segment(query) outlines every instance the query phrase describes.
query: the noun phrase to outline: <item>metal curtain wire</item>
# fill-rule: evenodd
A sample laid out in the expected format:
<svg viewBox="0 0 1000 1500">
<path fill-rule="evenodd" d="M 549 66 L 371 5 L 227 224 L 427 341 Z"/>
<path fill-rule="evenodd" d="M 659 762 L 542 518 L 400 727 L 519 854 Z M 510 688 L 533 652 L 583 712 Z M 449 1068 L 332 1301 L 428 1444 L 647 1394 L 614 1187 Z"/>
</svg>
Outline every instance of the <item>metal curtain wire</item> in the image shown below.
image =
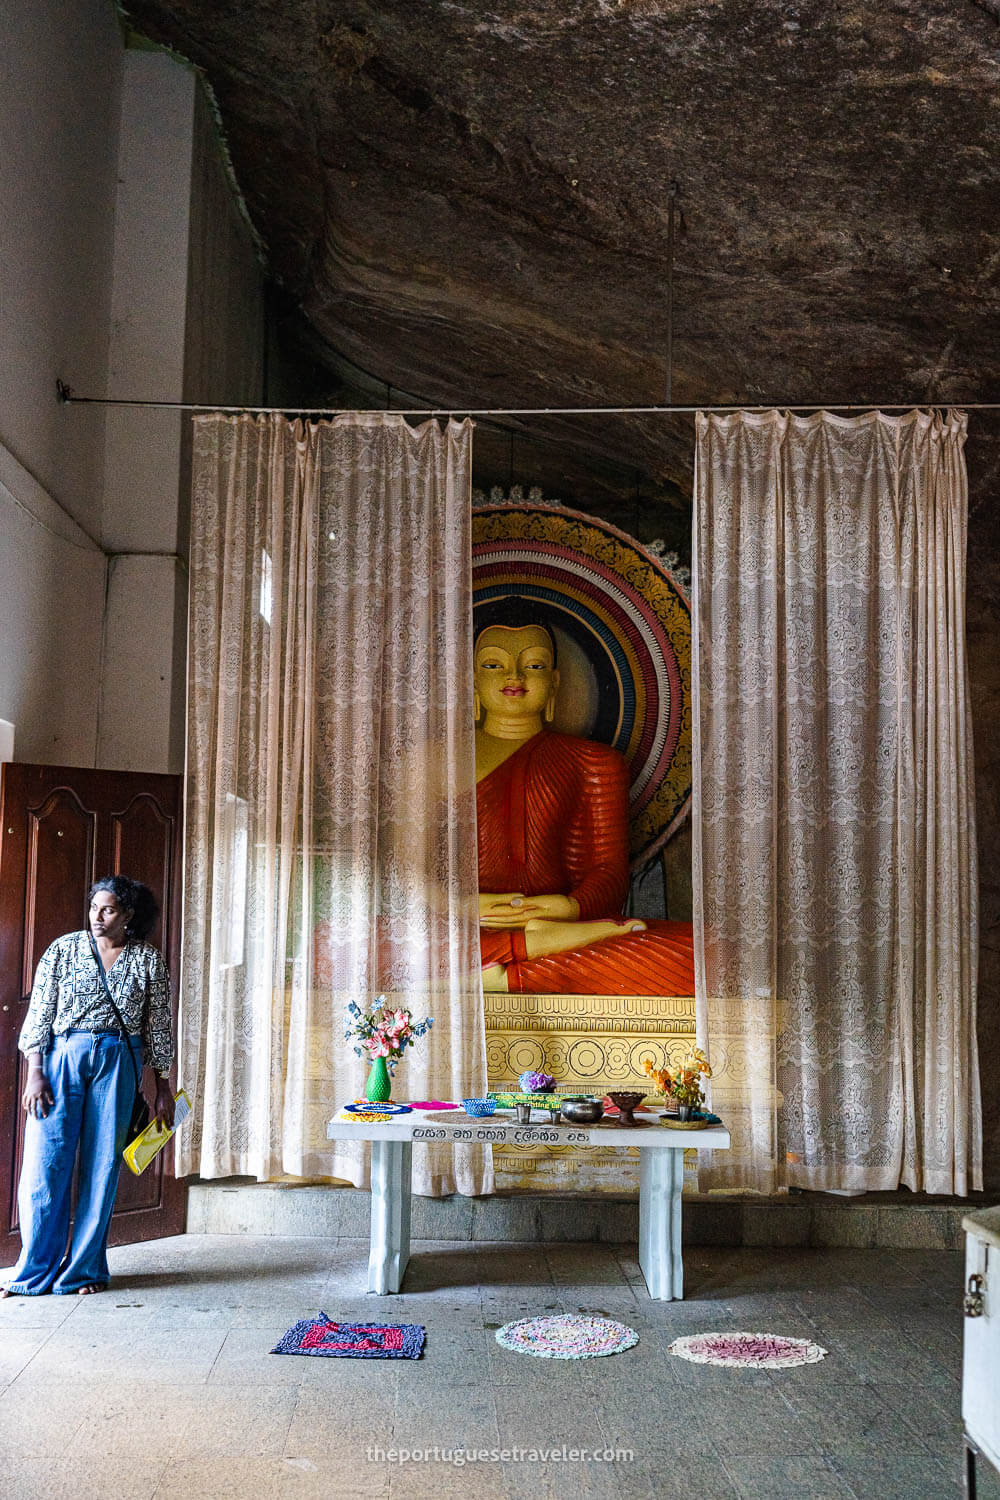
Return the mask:
<svg viewBox="0 0 1000 1500">
<path fill-rule="evenodd" d="M 964 411 L 1000 411 L 1000 402 L 929 402 L 912 400 L 904 403 L 852 403 L 813 401 L 806 403 L 771 402 L 720 404 L 701 403 L 639 406 L 498 408 L 445 408 L 423 407 L 393 409 L 393 415 L 420 417 L 538 417 L 587 416 L 661 416 L 707 413 L 763 412 L 777 409 L 791 413 L 805 413 L 823 410 L 833 412 L 860 412 L 958 409 Z M 331 417 L 342 415 L 363 415 L 370 409 L 221 404 L 80 396 L 62 381 L 57 381 L 57 397 L 61 404 L 79 404 L 181 411 Z"/>
</svg>

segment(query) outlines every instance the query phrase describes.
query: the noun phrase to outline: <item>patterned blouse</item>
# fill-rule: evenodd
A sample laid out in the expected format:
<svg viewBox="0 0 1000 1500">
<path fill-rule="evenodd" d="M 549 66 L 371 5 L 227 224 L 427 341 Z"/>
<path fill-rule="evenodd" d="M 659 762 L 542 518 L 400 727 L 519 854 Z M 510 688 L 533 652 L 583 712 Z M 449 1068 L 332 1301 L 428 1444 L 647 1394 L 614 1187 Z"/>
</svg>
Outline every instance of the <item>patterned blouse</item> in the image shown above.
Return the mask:
<svg viewBox="0 0 1000 1500">
<path fill-rule="evenodd" d="M 46 950 L 38 964 L 29 1005 L 17 1046 L 23 1053 L 48 1052 L 54 1035 L 61 1035 L 72 1029 L 121 1033 L 105 994 L 86 930 L 61 936 Z M 107 974 L 107 982 L 129 1034 L 143 1036 L 143 1061 L 165 1075 L 174 1057 L 174 1046 L 168 972 L 161 952 L 147 942 L 130 940 Z"/>
</svg>

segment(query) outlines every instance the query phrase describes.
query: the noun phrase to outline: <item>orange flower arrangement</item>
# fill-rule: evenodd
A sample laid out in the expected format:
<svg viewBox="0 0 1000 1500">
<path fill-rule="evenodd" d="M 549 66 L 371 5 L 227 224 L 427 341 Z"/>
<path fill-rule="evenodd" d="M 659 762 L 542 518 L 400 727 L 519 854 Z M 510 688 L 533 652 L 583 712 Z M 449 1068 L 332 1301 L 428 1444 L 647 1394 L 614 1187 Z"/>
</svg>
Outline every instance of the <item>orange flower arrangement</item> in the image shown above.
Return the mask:
<svg viewBox="0 0 1000 1500">
<path fill-rule="evenodd" d="M 705 1096 L 701 1087 L 701 1077 L 711 1078 L 712 1070 L 702 1049 L 694 1047 L 675 1068 L 656 1069 L 649 1058 L 643 1060 L 644 1070 L 656 1085 L 657 1090 L 665 1096 L 671 1096 L 680 1104 L 697 1109 L 704 1101 Z"/>
</svg>

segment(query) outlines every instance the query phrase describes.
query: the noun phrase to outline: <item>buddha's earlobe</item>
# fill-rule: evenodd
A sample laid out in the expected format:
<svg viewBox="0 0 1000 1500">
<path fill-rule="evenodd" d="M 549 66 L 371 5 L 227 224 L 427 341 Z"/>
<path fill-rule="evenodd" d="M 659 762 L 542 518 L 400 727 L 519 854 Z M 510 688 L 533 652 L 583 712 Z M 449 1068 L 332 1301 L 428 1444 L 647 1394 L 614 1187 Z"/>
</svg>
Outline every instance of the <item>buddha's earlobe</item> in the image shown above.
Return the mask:
<svg viewBox="0 0 1000 1500">
<path fill-rule="evenodd" d="M 478 723 L 481 716 L 481 703 L 478 691 L 474 691 L 473 699 L 474 721 Z"/>
<path fill-rule="evenodd" d="M 553 723 L 555 712 L 555 700 L 554 696 L 550 696 L 546 703 L 544 711 L 544 719 L 546 723 Z"/>
</svg>

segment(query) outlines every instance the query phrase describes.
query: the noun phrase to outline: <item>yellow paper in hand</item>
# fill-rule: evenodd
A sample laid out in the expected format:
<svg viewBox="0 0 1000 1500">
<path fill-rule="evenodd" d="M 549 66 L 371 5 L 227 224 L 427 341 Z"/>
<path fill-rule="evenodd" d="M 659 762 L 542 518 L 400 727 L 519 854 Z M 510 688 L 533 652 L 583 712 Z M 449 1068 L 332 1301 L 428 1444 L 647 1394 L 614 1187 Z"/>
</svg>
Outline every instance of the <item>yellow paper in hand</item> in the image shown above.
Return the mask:
<svg viewBox="0 0 1000 1500">
<path fill-rule="evenodd" d="M 174 1127 L 161 1130 L 155 1119 L 124 1149 L 123 1157 L 130 1170 L 136 1175 L 140 1175 L 144 1171 L 190 1113 L 191 1109 L 190 1099 L 182 1088 L 175 1096 Z"/>
</svg>

